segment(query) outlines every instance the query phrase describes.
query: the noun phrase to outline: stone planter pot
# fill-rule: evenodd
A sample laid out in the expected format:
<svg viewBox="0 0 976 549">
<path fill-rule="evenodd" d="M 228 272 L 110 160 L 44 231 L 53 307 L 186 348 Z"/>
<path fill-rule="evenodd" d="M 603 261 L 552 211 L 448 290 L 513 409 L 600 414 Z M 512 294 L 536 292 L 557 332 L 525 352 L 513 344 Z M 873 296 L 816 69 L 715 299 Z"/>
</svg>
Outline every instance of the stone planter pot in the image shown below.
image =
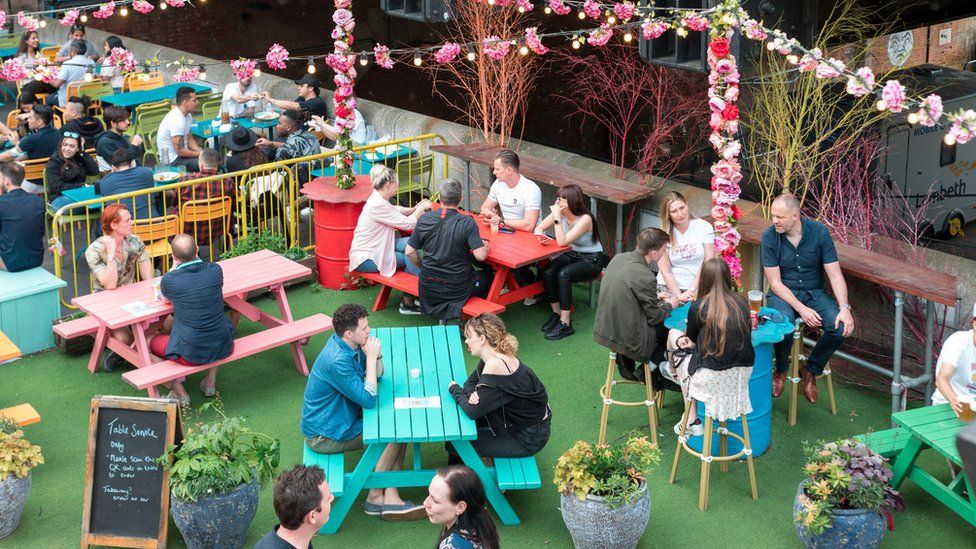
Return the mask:
<svg viewBox="0 0 976 549">
<path fill-rule="evenodd" d="M 634 549 L 647 526 L 650 514 L 649 495 L 646 483 L 642 483 L 641 491 L 632 503 L 612 509 L 598 496 L 589 495 L 585 500 L 581 501 L 574 495 L 561 495 L 560 507 L 564 521 L 577 549 Z"/>
<path fill-rule="evenodd" d="M 218 547 L 236 549 L 242 547 L 250 524 L 255 516 L 258 504 L 258 484 L 255 478 L 251 483 L 240 485 L 229 493 L 208 498 L 200 498 L 196 502 L 182 501 L 175 497 L 171 498 L 171 515 L 185 542 L 188 549 L 206 549 Z"/>
<path fill-rule="evenodd" d="M 18 478 L 13 475 L 9 475 L 4 479 L 0 481 L 0 539 L 7 537 L 15 531 L 19 524 L 31 487 L 31 474 L 29 473 L 24 478 Z"/>
<path fill-rule="evenodd" d="M 827 529 L 821 535 L 816 535 L 800 525 L 796 525 L 797 534 L 803 546 L 809 549 L 836 549 L 843 548 L 874 549 L 880 546 L 883 537 L 887 528 L 887 521 L 880 513 L 871 510 L 857 509 L 836 509 L 830 512 L 834 518 L 832 527 Z M 807 481 L 803 480 L 799 485 L 794 505 L 794 513 L 798 512 L 802 507 L 799 501 Z"/>
</svg>

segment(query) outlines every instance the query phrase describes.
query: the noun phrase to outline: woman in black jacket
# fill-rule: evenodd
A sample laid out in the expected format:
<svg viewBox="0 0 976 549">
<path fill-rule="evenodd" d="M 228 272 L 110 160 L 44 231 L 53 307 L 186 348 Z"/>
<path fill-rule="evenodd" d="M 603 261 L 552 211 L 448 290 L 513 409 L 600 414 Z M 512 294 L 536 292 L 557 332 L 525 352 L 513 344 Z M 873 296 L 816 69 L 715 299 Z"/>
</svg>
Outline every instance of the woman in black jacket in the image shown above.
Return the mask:
<svg viewBox="0 0 976 549">
<path fill-rule="evenodd" d="M 448 389 L 466 415 L 475 420 L 478 428 L 478 439 L 471 442 L 478 455 L 486 457 L 524 457 L 536 454 L 545 446 L 550 436 L 551 412 L 545 387 L 533 371 L 514 356 L 518 350 L 518 342 L 514 336 L 506 332 L 504 323 L 496 314 L 485 314 L 468 321 L 465 327 L 465 341 L 470 352 L 482 360 L 462 387 L 453 380 Z M 453 446 L 447 444 L 451 462 L 460 463 Z"/>
<path fill-rule="evenodd" d="M 84 186 L 88 176 L 98 175 L 99 171 L 96 161 L 81 149 L 81 136 L 77 133 L 68 131 L 64 133 L 58 148 L 48 161 L 45 170 L 45 184 L 49 201 L 52 207 L 56 210 L 63 206 L 73 203 L 72 199 L 61 194 L 66 190 Z"/>
<path fill-rule="evenodd" d="M 670 348 L 677 347 L 691 353 L 679 361 L 676 375 L 685 397 L 704 404 L 708 415 L 719 421 L 738 418 L 741 414 L 751 412 L 748 387 L 755 356 L 752 344 L 748 302 L 736 289 L 728 266 L 722 258 L 716 257 L 704 262 L 700 272 L 698 298 L 691 305 L 688 312 L 687 330 L 684 334 L 674 333 L 669 338 Z M 695 412 L 689 416 L 689 427 L 693 436 L 699 434 L 703 427 Z M 675 427 L 676 432 L 680 432 L 680 422 Z"/>
</svg>

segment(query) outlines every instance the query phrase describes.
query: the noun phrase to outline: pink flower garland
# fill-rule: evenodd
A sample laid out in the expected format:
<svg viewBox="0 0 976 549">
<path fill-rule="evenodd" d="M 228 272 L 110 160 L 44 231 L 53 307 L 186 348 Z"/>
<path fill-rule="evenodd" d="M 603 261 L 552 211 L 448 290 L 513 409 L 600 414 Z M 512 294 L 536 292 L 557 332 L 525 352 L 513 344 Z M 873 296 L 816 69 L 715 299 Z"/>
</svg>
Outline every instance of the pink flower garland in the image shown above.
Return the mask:
<svg viewBox="0 0 976 549">
<path fill-rule="evenodd" d="M 653 40 L 663 35 L 668 30 L 669 26 L 667 23 L 657 19 L 651 19 L 653 20 L 643 22 L 641 26 L 643 36 L 645 40 Z"/>
<path fill-rule="evenodd" d="M 697 15 L 687 15 L 684 19 L 684 23 L 690 30 L 700 32 L 707 30 L 709 26 L 709 22 L 707 18 Z"/>
<path fill-rule="evenodd" d="M 343 189 L 353 188 L 355 182 L 352 167 L 354 161 L 353 144 L 351 137 L 351 131 L 355 124 L 357 100 L 354 94 L 354 85 L 357 74 L 355 69 L 354 56 L 348 55 L 353 45 L 353 31 L 355 27 L 355 20 L 350 9 L 352 0 L 333 0 L 336 10 L 333 15 L 333 21 L 336 26 L 333 31 L 333 53 L 326 57 L 326 62 L 334 71 L 337 84 L 334 94 L 335 114 L 334 125 L 338 130 L 336 145 L 340 152 L 335 163 L 335 174 L 338 188 Z M 380 63 L 380 57 L 377 52 L 377 63 Z"/>
<path fill-rule="evenodd" d="M 115 10 L 115 2 L 111 0 L 110 2 L 101 4 L 97 10 L 92 13 L 93 17 L 97 19 L 106 19 L 110 17 L 114 14 Z"/>
<path fill-rule="evenodd" d="M 135 0 L 132 4 L 132 8 L 136 11 L 142 14 L 147 14 L 151 12 L 155 9 L 155 6 L 147 1 L 143 0 Z"/>
<path fill-rule="evenodd" d="M 919 111 L 916 114 L 918 118 L 918 122 L 924 126 L 931 127 L 935 125 L 943 115 L 944 110 L 943 103 L 940 96 L 932 94 L 921 100 Z"/>
<path fill-rule="evenodd" d="M 58 68 L 50 65 L 46 58 L 36 58 L 34 63 L 33 76 L 34 79 L 50 84 L 52 81 L 56 80 L 59 72 Z"/>
<path fill-rule="evenodd" d="M 549 50 L 549 48 L 542 44 L 540 37 L 537 34 L 537 27 L 531 27 L 526 29 L 525 34 L 525 43 L 532 51 L 538 55 L 545 55 Z"/>
<path fill-rule="evenodd" d="M 549 0 L 548 4 L 551 10 L 558 15 L 564 15 L 568 14 L 573 10 L 568 6 L 566 6 L 563 0 Z"/>
<path fill-rule="evenodd" d="M 511 44 L 509 40 L 503 40 L 496 35 L 492 35 L 483 41 L 483 50 L 485 54 L 492 59 L 499 60 L 505 57 L 509 52 Z"/>
<path fill-rule="evenodd" d="M 523 12 L 529 12 L 533 10 L 535 6 L 528 0 L 517 0 L 516 3 L 518 8 Z"/>
<path fill-rule="evenodd" d="M 69 26 L 73 25 L 80 16 L 80 11 L 76 9 L 72 9 L 64 13 L 63 17 L 59 19 L 59 24 L 62 26 Z"/>
<path fill-rule="evenodd" d="M 868 94 L 875 85 L 875 77 L 872 71 L 867 67 L 863 67 L 858 70 L 856 74 L 848 76 L 846 92 L 857 97 L 861 97 Z"/>
<path fill-rule="evenodd" d="M 134 71 L 136 66 L 136 61 L 131 51 L 121 48 L 116 47 L 111 49 L 108 59 L 109 63 L 119 68 L 120 72 L 127 73 Z"/>
<path fill-rule="evenodd" d="M 0 10 L 0 28 L 4 27 L 6 25 L 7 19 L 7 14 L 4 10 Z"/>
<path fill-rule="evenodd" d="M 393 69 L 394 62 L 390 56 L 388 47 L 383 45 L 378 45 L 374 47 L 375 62 L 379 66 L 386 69 Z"/>
<path fill-rule="evenodd" d="M 242 58 L 230 62 L 230 65 L 235 74 L 235 77 L 239 80 L 244 80 L 252 78 L 254 75 L 257 64 L 256 60 Z"/>
<path fill-rule="evenodd" d="M 593 0 L 585 0 L 583 7 L 583 11 L 585 15 L 592 19 L 596 20 L 600 20 L 602 15 L 601 4 Z"/>
<path fill-rule="evenodd" d="M 4 61 L 0 67 L 0 79 L 7 81 L 19 81 L 28 77 L 28 71 L 22 62 L 17 59 L 9 59 Z"/>
<path fill-rule="evenodd" d="M 177 71 L 173 78 L 175 81 L 183 83 L 189 82 L 197 78 L 200 73 L 199 67 L 192 67 L 182 66 Z"/>
<path fill-rule="evenodd" d="M 906 99 L 905 88 L 896 80 L 890 80 L 886 82 L 882 92 L 882 99 L 887 109 L 895 113 L 901 112 L 904 108 L 904 103 Z"/>
<path fill-rule="evenodd" d="M 613 11 L 617 18 L 622 22 L 626 22 L 633 18 L 636 13 L 636 6 L 632 2 L 627 1 L 614 4 Z"/>
<path fill-rule="evenodd" d="M 172 7 L 177 8 L 184 7 L 186 0 L 165 0 L 168 5 Z"/>
<path fill-rule="evenodd" d="M 266 55 L 265 61 L 268 67 L 274 70 L 286 69 L 286 63 L 289 58 L 289 51 L 279 44 L 275 43 L 269 49 Z"/>
<path fill-rule="evenodd" d="M 587 39 L 587 43 L 593 46 L 605 46 L 613 36 L 613 31 L 609 24 L 603 23 L 599 28 L 592 31 Z"/>
<path fill-rule="evenodd" d="M 40 27 L 40 21 L 35 18 L 28 16 L 22 11 L 17 13 L 16 18 L 17 22 L 26 32 L 30 32 L 37 31 Z"/>
<path fill-rule="evenodd" d="M 440 64 L 452 62 L 459 54 L 461 50 L 461 48 L 459 44 L 452 42 L 445 42 L 435 54 L 434 58 L 436 62 Z"/>
</svg>

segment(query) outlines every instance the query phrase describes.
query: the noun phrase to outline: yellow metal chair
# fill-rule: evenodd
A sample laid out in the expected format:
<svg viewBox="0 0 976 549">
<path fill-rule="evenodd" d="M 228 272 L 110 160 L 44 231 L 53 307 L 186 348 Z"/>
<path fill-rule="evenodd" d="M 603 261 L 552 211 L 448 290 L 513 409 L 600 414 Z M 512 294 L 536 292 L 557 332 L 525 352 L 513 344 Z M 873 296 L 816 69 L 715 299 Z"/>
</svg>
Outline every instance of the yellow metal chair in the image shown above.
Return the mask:
<svg viewBox="0 0 976 549">
<path fill-rule="evenodd" d="M 647 408 L 652 443 L 656 446 L 658 442 L 657 429 L 659 421 L 657 412 L 663 401 L 653 387 L 651 381 L 651 370 L 648 363 L 642 363 L 646 383 L 641 383 L 637 381 L 615 379 L 617 353 L 612 351 L 609 354 L 609 360 L 606 380 L 599 393 L 603 404 L 598 442 L 598 444 L 604 444 L 606 440 L 607 425 L 609 417 L 610 407 L 614 405 L 629 407 L 636 407 L 643 406 Z M 613 399 L 613 387 L 618 384 L 636 384 L 645 386 L 645 401 L 622 401 Z"/>
<path fill-rule="evenodd" d="M 188 201 L 182 204 L 180 208 L 180 216 L 185 228 L 190 226 L 192 230 L 196 224 L 208 224 L 222 219 L 224 231 L 221 237 L 226 247 L 229 242 L 230 219 L 233 209 L 232 199 L 226 195 L 207 198 Z M 204 243 L 198 242 L 198 245 L 209 245 L 213 243 Z M 196 232 L 186 231 L 192 234 Z"/>
<path fill-rule="evenodd" d="M 433 171 L 434 158 L 433 154 L 419 156 L 415 155 L 404 159 L 400 159 L 396 162 L 395 169 L 400 185 L 397 192 L 397 199 L 402 195 L 409 195 L 413 193 L 419 193 L 422 197 L 430 196 Z"/>
<path fill-rule="evenodd" d="M 133 220 L 133 233 L 145 243 L 147 252 L 150 258 L 165 257 L 171 253 L 170 239 L 180 233 L 180 217 L 174 214 L 146 219 Z"/>
<path fill-rule="evenodd" d="M 40 55 L 47 59 L 49 63 L 53 63 L 55 58 L 57 54 L 60 49 L 60 46 L 49 46 L 40 49 Z"/>
<path fill-rule="evenodd" d="M 167 100 L 137 106 L 132 117 L 128 133 L 132 135 L 144 133 L 152 129 L 158 129 L 159 124 L 165 116 L 171 110 L 172 105 L 169 100 Z"/>
<path fill-rule="evenodd" d="M 44 158 L 21 161 L 25 172 L 24 179 L 33 181 L 38 180 L 43 181 L 45 168 L 49 158 Z"/>
<path fill-rule="evenodd" d="M 796 422 L 798 395 L 801 379 L 800 372 L 801 362 L 805 362 L 806 358 L 802 353 L 803 349 L 803 333 L 806 326 L 801 320 L 797 319 L 795 329 L 793 333 L 793 344 L 791 350 L 790 368 L 787 380 L 790 392 L 788 424 L 795 427 Z M 831 369 L 828 362 L 819 378 L 826 378 L 831 415 L 836 415 L 837 411 Z"/>
<path fill-rule="evenodd" d="M 162 73 L 158 71 L 154 71 L 149 73 L 130 73 L 125 76 L 123 83 L 123 91 L 135 91 L 153 89 L 164 86 L 164 79 Z"/>
</svg>

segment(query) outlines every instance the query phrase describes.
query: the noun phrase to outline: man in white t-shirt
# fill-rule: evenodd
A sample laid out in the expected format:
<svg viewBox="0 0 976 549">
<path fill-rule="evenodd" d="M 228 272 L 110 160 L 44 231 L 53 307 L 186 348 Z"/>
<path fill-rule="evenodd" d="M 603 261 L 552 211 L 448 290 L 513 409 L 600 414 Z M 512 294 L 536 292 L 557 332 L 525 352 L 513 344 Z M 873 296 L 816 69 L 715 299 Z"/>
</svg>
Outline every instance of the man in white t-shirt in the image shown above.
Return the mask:
<svg viewBox="0 0 976 549">
<path fill-rule="evenodd" d="M 190 87 L 180 87 L 176 94 L 176 106 L 164 118 L 160 124 L 157 135 L 157 147 L 159 164 L 163 165 L 186 166 L 189 172 L 199 172 L 198 158 L 202 150 L 191 134 L 191 127 L 193 122 L 191 113 L 197 108 L 198 102 L 195 90 Z"/>
<path fill-rule="evenodd" d="M 956 413 L 961 414 L 962 406 L 976 399 L 976 305 L 974 305 L 972 319 L 974 329 L 954 333 L 945 342 L 938 358 L 935 383 L 938 390 L 932 396 L 932 404 L 950 404 Z"/>
<path fill-rule="evenodd" d="M 503 149 L 494 157 L 493 172 L 496 178 L 491 187 L 488 195 L 481 207 L 481 213 L 490 218 L 496 217 L 496 206 L 500 211 L 505 225 L 517 230 L 533 231 L 539 221 L 542 197 L 539 186 L 519 173 L 520 161 L 518 155 L 510 149 Z"/>
<path fill-rule="evenodd" d="M 248 77 L 228 84 L 223 91 L 221 107 L 221 112 L 228 112 L 231 118 L 245 118 L 253 116 L 256 105 L 256 101 L 261 98 L 257 87 L 252 78 Z"/>
</svg>

